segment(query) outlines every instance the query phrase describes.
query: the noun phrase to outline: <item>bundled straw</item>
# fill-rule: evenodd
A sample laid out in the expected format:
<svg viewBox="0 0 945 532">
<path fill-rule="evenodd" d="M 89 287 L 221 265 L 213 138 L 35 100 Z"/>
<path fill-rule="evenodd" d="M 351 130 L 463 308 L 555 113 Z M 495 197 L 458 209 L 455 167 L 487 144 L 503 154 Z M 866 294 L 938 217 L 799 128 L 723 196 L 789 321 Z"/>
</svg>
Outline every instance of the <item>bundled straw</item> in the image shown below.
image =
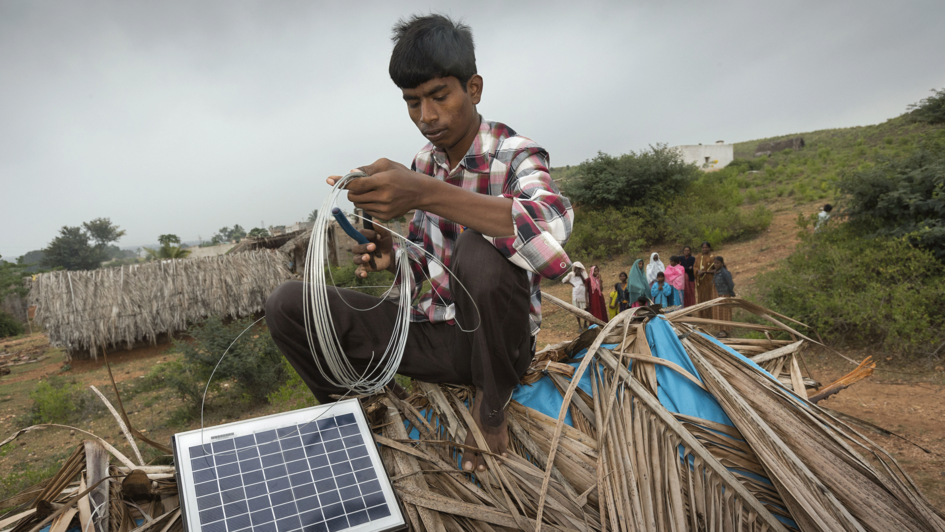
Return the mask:
<svg viewBox="0 0 945 532">
<path fill-rule="evenodd" d="M 159 335 L 184 330 L 190 323 L 210 316 L 241 317 L 261 311 L 269 294 L 291 276 L 283 263 L 283 257 L 275 251 L 259 250 L 237 254 L 203 258 L 166 260 L 143 264 L 90 271 L 60 271 L 41 274 L 33 281 L 30 293 L 30 303 L 37 306 L 36 319 L 44 325 L 51 344 L 66 348 L 72 357 L 86 351 L 95 359 L 100 348 L 123 345 L 128 348 L 141 341 L 155 343 Z"/>
<path fill-rule="evenodd" d="M 411 531 L 485 531 L 511 529 L 535 531 L 809 531 L 945 531 L 945 522 L 891 456 L 851 426 L 807 400 L 796 357 L 806 338 L 787 324 L 792 321 L 745 301 L 730 297 L 663 315 L 647 307 L 627 310 L 602 328 L 539 352 L 524 380 L 551 379 L 565 397 L 557 419 L 512 402 L 508 414 L 510 446 L 508 459 L 486 454 L 488 472 L 472 475 L 459 469 L 457 459 L 469 430 L 482 449 L 485 442 L 468 409 L 473 393 L 471 389 L 415 382 L 415 393 L 406 399 L 388 391 L 361 399 Z M 125 467 L 88 466 L 82 474 L 81 453 L 89 454 L 92 441 L 75 453 L 55 478 L 0 504 L 0 508 L 15 508 L 13 516 L 0 522 L 0 531 L 15 525 L 14 532 L 35 532 L 44 524 L 62 522 L 55 519 L 96 499 L 84 495 L 107 471 L 109 516 L 84 514 L 104 532 L 129 532 L 129 517 L 143 515 L 146 522 L 134 532 L 168 532 L 180 530 L 180 515 L 171 496 L 175 489 L 167 471 L 137 466 L 110 446 L 106 447 Z M 770 322 L 753 327 L 786 332 L 792 340 L 730 341 L 741 354 L 787 370 L 787 383 L 773 378 L 702 332 L 697 326 L 721 323 L 690 318 L 699 309 L 723 304 L 737 306 Z M 716 399 L 734 426 L 674 413 L 659 402 L 657 367 L 668 369 Z M 664 318 L 695 369 L 695 374 L 651 351 L 646 329 L 651 321 Z M 127 486 L 134 475 L 151 477 L 152 494 L 133 499 Z M 576 385 L 583 375 L 590 375 L 591 394 Z M 574 426 L 563 423 L 569 412 Z"/>
</svg>

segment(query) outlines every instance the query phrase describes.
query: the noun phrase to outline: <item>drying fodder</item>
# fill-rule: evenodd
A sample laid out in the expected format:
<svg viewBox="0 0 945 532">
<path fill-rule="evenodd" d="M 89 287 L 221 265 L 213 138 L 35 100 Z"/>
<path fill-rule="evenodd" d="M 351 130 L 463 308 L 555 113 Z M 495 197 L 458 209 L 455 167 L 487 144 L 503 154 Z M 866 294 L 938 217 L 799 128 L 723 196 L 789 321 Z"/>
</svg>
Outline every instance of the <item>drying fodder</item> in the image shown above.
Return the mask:
<svg viewBox="0 0 945 532">
<path fill-rule="evenodd" d="M 804 399 L 806 386 L 798 367 L 798 351 L 807 338 L 787 325 L 788 319 L 739 299 L 721 299 L 660 316 L 650 308 L 629 309 L 598 331 L 540 351 L 532 368 L 539 371 L 544 364 L 565 397 L 557 420 L 513 402 L 508 411 L 510 446 L 507 459 L 485 453 L 488 471 L 474 476 L 459 469 L 457 459 L 471 430 L 480 447 L 485 445 L 467 406 L 471 402 L 471 389 L 416 382 L 416 393 L 404 399 L 390 392 L 361 398 L 410 530 L 945 530 L 945 523 L 890 455 L 831 414 Z M 33 531 L 75 508 L 83 525 L 97 523 L 97 530 L 126 532 L 132 528 L 130 516 L 144 515 L 144 524 L 134 530 L 160 532 L 181 530 L 180 515 L 172 494 L 177 492 L 170 470 L 137 465 L 105 442 L 89 435 L 122 464 L 118 467 L 88 462 L 92 443 L 78 450 L 58 476 L 0 505 L 16 509 L 1 527 L 15 525 L 14 532 Z M 713 305 L 736 305 L 767 320 L 769 327 L 792 335 L 789 342 L 729 340 L 755 361 L 789 368 L 789 385 L 759 370 L 712 339 L 698 328 L 724 323 L 698 319 L 690 315 Z M 657 399 L 658 365 L 684 377 L 689 384 L 713 395 L 735 426 L 671 412 Z M 691 372 L 652 350 L 646 333 L 654 320 L 669 328 L 692 364 Z M 82 516 L 87 487 L 107 476 L 108 513 Z M 146 493 L 142 476 L 153 481 L 150 505 L 131 494 Z M 589 373 L 591 394 L 576 385 L 582 375 Z M 79 455 L 86 452 L 85 484 Z M 565 413 L 571 413 L 574 426 L 565 425 Z M 131 489 L 136 476 L 141 492 Z M 586 355 L 570 360 L 586 346 Z"/>
<path fill-rule="evenodd" d="M 83 351 L 96 358 L 100 349 L 122 345 L 128 348 L 141 341 L 155 343 L 159 335 L 175 333 L 186 329 L 189 324 L 208 317 L 243 317 L 262 310 L 267 297 L 280 284 L 291 277 L 279 253 L 265 250 L 204 258 L 169 260 L 117 268 L 78 272 L 62 271 L 40 274 L 32 284 L 29 301 L 37 307 L 36 319 L 45 326 L 51 345 L 65 347 L 73 358 Z"/>
</svg>

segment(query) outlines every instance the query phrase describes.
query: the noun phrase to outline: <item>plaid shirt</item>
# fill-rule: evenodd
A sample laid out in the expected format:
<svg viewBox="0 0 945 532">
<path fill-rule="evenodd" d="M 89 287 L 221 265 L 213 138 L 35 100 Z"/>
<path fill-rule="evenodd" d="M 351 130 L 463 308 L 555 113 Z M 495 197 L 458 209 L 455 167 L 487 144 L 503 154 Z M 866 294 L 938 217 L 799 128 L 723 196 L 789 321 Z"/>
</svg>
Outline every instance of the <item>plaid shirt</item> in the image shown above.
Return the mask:
<svg viewBox="0 0 945 532">
<path fill-rule="evenodd" d="M 515 235 L 506 237 L 484 237 L 514 264 L 526 270 L 531 284 L 530 301 L 530 326 L 532 336 L 538 333 L 541 321 L 540 277 L 559 278 L 570 269 L 571 263 L 563 248 L 571 233 L 573 213 L 569 200 L 560 194 L 549 173 L 549 158 L 546 151 L 530 139 L 519 136 L 505 124 L 482 120 L 478 134 L 463 160 L 451 172 L 445 152 L 429 143 L 417 154 L 411 166 L 413 170 L 474 192 L 513 199 L 512 212 Z M 423 281 L 429 278 L 432 286 L 413 308 L 412 321 L 449 322 L 455 317 L 448 272 L 413 246 L 408 246 L 414 278 L 413 295 L 416 300 Z M 409 240 L 419 245 L 449 267 L 456 240 L 463 228 L 451 221 L 418 209 L 409 227 Z"/>
</svg>

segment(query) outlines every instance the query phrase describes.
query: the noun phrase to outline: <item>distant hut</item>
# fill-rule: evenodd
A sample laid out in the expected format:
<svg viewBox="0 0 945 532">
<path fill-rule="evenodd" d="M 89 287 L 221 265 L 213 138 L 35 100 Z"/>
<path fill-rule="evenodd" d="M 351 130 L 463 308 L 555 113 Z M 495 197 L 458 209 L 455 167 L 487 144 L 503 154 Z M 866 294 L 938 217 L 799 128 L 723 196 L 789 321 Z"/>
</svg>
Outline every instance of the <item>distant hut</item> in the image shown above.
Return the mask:
<svg viewBox="0 0 945 532">
<path fill-rule="evenodd" d="M 258 250 L 245 253 L 193 259 L 162 260 L 149 263 L 88 271 L 59 271 L 41 274 L 33 281 L 29 296 L 30 304 L 37 306 L 36 318 L 45 328 L 51 344 L 66 349 L 70 358 L 96 358 L 101 349 L 123 346 L 129 349 L 139 342 L 156 343 L 160 336 L 185 330 L 190 323 L 212 316 L 240 318 L 262 311 L 267 297 L 280 284 L 291 277 L 282 255 L 275 251 Z"/>
</svg>

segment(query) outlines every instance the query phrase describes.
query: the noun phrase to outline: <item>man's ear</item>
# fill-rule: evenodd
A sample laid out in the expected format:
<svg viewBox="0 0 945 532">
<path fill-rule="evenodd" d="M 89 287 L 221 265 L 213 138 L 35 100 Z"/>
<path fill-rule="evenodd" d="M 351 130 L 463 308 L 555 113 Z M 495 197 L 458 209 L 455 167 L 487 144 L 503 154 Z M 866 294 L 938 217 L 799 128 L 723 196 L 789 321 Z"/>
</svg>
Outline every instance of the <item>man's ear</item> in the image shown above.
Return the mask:
<svg viewBox="0 0 945 532">
<path fill-rule="evenodd" d="M 473 105 L 478 105 L 481 99 L 483 86 L 483 79 L 479 74 L 475 74 L 467 81 L 466 92 L 470 95 Z"/>
</svg>

